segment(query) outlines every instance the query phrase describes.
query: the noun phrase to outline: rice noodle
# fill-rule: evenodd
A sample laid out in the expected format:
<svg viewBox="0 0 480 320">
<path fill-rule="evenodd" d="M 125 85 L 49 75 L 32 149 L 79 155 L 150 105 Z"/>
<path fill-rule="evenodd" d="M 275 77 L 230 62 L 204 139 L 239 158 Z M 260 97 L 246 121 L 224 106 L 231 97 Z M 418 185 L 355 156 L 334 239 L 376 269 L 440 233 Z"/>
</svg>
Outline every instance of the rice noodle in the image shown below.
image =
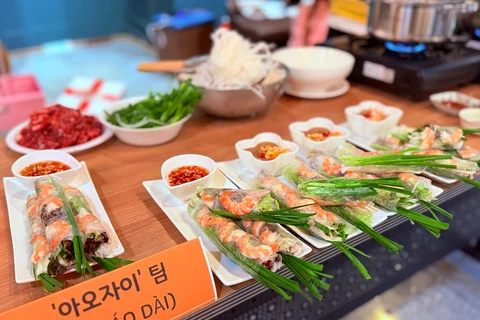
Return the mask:
<svg viewBox="0 0 480 320">
<path fill-rule="evenodd" d="M 236 32 L 220 28 L 214 32 L 211 36 L 213 44 L 208 60 L 195 68 L 195 72 L 192 76 L 192 81 L 194 85 L 210 89 L 232 89 L 249 88 L 263 98 L 262 88 L 258 83 L 268 75 L 273 65 L 272 57 L 269 45 L 264 42 L 253 44 Z"/>
</svg>

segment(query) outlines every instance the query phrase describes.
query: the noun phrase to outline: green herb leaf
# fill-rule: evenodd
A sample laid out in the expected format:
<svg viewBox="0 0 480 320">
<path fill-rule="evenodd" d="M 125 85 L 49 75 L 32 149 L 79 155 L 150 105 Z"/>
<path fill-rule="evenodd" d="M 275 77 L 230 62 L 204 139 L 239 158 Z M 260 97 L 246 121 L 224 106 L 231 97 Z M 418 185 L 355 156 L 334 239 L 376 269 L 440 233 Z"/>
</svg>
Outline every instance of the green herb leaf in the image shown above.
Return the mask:
<svg viewBox="0 0 480 320">
<path fill-rule="evenodd" d="M 360 261 L 353 253 L 349 251 L 349 248 L 344 244 L 346 243 L 336 242 L 331 241 L 333 242 L 329 242 L 336 247 L 348 257 L 357 268 L 364 277 L 366 280 L 371 279 L 371 277 L 368 272 L 367 270 Z M 360 250 L 356 249 L 356 252 L 361 252 Z M 362 252 L 362 255 L 366 256 L 367 255 Z"/>
<path fill-rule="evenodd" d="M 315 213 L 302 213 L 294 210 L 307 205 L 290 208 L 287 208 L 275 210 L 259 212 L 252 212 L 248 214 L 240 216 L 233 214 L 229 212 L 220 210 L 210 209 L 211 212 L 217 215 L 231 219 L 237 220 L 241 220 L 266 221 L 264 222 L 283 224 L 293 226 L 297 226 L 303 228 L 309 228 L 309 220 L 311 216 L 315 215 Z"/>
<path fill-rule="evenodd" d="M 324 208 L 328 209 L 327 210 L 335 214 L 365 233 L 366 233 L 389 250 L 397 254 L 403 247 L 403 246 L 385 237 L 372 229 L 372 228 L 356 217 L 352 213 L 349 208 L 341 206 L 329 206 Z"/>
<path fill-rule="evenodd" d="M 43 273 L 39 275 L 38 278 L 46 289 L 50 293 L 55 291 L 55 289 L 64 287 L 63 286 L 63 283 L 59 281 L 51 276 L 45 273 Z"/>
<path fill-rule="evenodd" d="M 294 274 L 305 286 L 312 294 L 316 298 L 320 300 L 323 298 L 319 291 L 319 287 L 325 290 L 329 290 L 329 284 L 319 279 L 321 277 L 332 278 L 332 275 L 322 273 L 323 266 L 309 262 L 288 254 L 280 253 L 283 262 Z"/>
<path fill-rule="evenodd" d="M 147 128 L 154 128 L 175 123 L 179 121 L 188 115 L 193 112 L 194 107 L 202 97 L 202 91 L 198 88 L 192 85 L 190 80 L 180 83 L 179 87 L 166 94 L 158 94 L 150 93 L 148 98 L 139 102 L 132 104 L 127 107 L 116 111 L 110 114 L 106 113 L 108 122 L 114 125 L 123 127 L 140 129 Z"/>
<path fill-rule="evenodd" d="M 118 268 L 115 265 L 108 261 L 104 259 L 96 257 L 95 257 L 92 259 L 96 262 L 103 268 L 107 271 L 109 272 L 114 270 Z"/>
</svg>

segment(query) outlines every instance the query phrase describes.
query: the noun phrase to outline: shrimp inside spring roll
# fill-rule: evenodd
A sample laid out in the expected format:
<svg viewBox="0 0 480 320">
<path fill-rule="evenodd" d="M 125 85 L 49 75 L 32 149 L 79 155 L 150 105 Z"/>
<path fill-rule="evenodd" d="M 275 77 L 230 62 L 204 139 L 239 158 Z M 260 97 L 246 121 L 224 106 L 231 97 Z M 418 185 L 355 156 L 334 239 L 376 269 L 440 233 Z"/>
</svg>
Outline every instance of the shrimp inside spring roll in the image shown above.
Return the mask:
<svg viewBox="0 0 480 320">
<path fill-rule="evenodd" d="M 45 233 L 47 241 L 50 247 L 51 256 L 48 265 L 48 274 L 54 275 L 64 273 L 67 268 L 73 265 L 74 259 L 73 237 L 72 228 L 69 222 L 67 214 L 65 211 L 63 202 L 58 196 L 57 192 L 52 184 L 46 179 L 36 180 L 35 186 L 38 198 L 38 203 L 37 210 L 39 211 L 41 220 L 45 228 Z"/>
<path fill-rule="evenodd" d="M 250 212 L 264 212 L 279 209 L 269 190 L 237 190 L 210 188 L 199 188 L 198 193 L 201 198 L 210 209 L 223 210 L 238 215 L 244 215 L 237 213 Z M 280 228 L 277 224 L 260 221 L 253 221 L 246 219 L 242 219 L 239 225 L 245 230 L 257 238 L 262 243 L 271 246 L 275 252 L 281 252 L 293 255 L 300 255 L 303 249 L 302 243 L 294 237 Z"/>
</svg>

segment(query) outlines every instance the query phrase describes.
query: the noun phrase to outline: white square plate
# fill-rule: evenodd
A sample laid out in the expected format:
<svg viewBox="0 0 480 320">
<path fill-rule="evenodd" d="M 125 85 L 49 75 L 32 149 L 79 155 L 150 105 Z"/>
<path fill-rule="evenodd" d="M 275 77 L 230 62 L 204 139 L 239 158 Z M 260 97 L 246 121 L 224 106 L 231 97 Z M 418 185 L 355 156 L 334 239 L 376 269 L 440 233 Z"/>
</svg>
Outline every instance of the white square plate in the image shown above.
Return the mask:
<svg viewBox="0 0 480 320">
<path fill-rule="evenodd" d="M 347 139 L 347 141 L 360 148 L 367 151 L 376 151 L 375 149 L 371 147 L 371 144 L 375 141 L 369 141 L 361 137 L 355 135 L 349 128 L 348 122 L 346 122 L 339 125 L 339 126 L 347 129 L 350 130 L 350 135 Z M 421 173 L 427 177 L 433 180 L 443 183 L 448 184 L 452 184 L 458 181 L 455 179 L 446 178 L 441 176 L 436 175 L 426 171 L 425 171 Z"/>
<path fill-rule="evenodd" d="M 243 189 L 247 189 L 250 188 L 255 179 L 255 174 L 251 172 L 243 166 L 239 159 L 236 159 L 231 161 L 217 163 L 217 167 L 234 183 L 239 187 Z M 317 248 L 322 248 L 330 246 L 331 244 L 311 235 L 306 230 L 297 227 L 289 226 L 290 230 L 291 229 L 306 241 Z M 387 212 L 384 211 L 372 206 L 371 208 L 372 214 L 372 226 L 374 227 L 387 219 Z M 362 233 L 359 229 L 347 236 L 349 239 Z M 278 179 L 291 187 L 294 187 L 282 176 Z"/>
<path fill-rule="evenodd" d="M 30 260 L 31 253 L 28 218 L 26 212 L 26 201 L 28 196 L 33 192 L 25 187 L 13 177 L 4 177 L 3 179 L 7 204 L 14 256 L 15 277 L 16 283 L 25 283 L 35 281 L 32 264 Z M 106 229 L 113 245 L 113 255 L 117 256 L 125 252 L 124 248 L 121 243 L 102 204 L 88 171 L 86 163 L 82 161 L 77 180 L 71 185 L 77 188 L 85 194 L 91 205 L 92 212 L 99 218 Z"/>
<path fill-rule="evenodd" d="M 219 251 L 219 250 L 208 238 L 193 220 L 187 210 L 188 201 L 182 202 L 171 194 L 168 189 L 164 180 L 156 180 L 152 181 L 144 181 L 143 185 L 158 205 L 187 241 L 199 237 L 201 238 L 206 250 L 206 254 L 212 270 L 224 285 L 229 286 L 234 285 L 252 279 L 250 275 L 245 272 L 236 264 Z M 236 189 L 238 188 L 231 182 L 217 169 L 209 187 Z M 302 242 L 303 247 L 303 251 L 300 257 L 304 256 L 313 250 Z"/>
</svg>

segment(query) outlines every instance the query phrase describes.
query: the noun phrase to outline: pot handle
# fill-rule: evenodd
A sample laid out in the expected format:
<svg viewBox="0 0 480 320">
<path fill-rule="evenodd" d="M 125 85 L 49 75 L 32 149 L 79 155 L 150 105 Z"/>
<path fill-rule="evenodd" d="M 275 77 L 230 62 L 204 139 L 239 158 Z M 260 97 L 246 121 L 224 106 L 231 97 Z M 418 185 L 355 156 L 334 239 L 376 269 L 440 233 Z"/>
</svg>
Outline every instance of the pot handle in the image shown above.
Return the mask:
<svg viewBox="0 0 480 320">
<path fill-rule="evenodd" d="M 445 5 L 445 8 L 451 8 L 451 9 L 456 11 L 459 13 L 467 13 L 474 12 L 478 10 L 478 2 L 475 0 L 466 0 L 466 1 L 460 4 L 449 4 Z"/>
</svg>

